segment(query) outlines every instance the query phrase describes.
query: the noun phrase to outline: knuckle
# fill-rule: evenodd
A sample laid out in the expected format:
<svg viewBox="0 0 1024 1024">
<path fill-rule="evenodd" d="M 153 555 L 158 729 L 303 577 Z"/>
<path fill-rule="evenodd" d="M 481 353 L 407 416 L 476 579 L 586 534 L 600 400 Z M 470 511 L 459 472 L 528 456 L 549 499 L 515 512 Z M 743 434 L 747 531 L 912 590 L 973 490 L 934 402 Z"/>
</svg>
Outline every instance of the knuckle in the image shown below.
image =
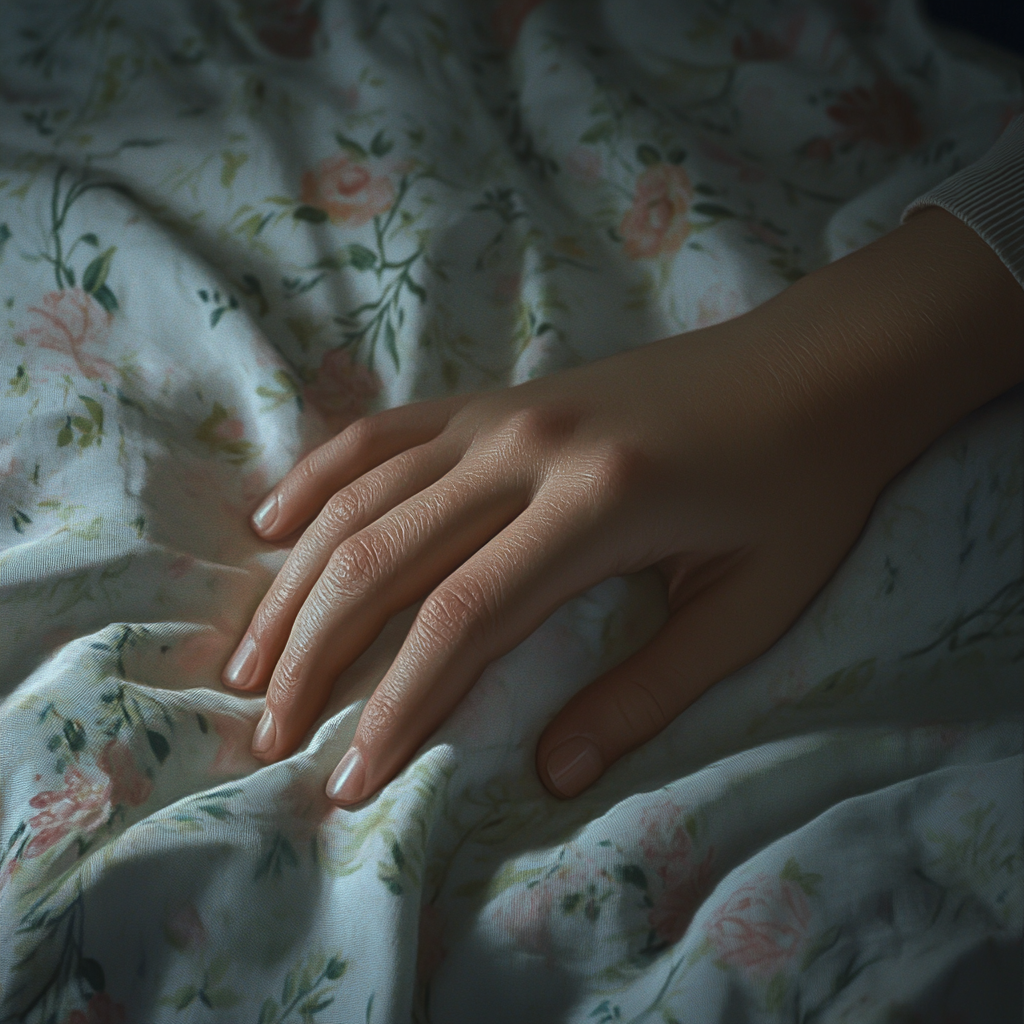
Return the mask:
<svg viewBox="0 0 1024 1024">
<path fill-rule="evenodd" d="M 531 447 L 539 446 L 548 447 L 556 445 L 572 434 L 580 419 L 579 413 L 567 404 L 545 404 L 517 410 L 509 416 L 506 425 L 506 434 L 515 443 Z"/>
<path fill-rule="evenodd" d="M 630 685 L 616 690 L 613 698 L 615 710 L 632 742 L 640 742 L 662 731 L 670 720 L 657 696 L 652 689 L 639 680 L 633 680 Z"/>
<path fill-rule="evenodd" d="M 381 535 L 376 534 L 373 538 L 357 535 L 338 547 L 332 555 L 323 576 L 335 589 L 346 593 L 363 592 L 371 588 L 385 573 L 388 561 L 386 547 Z"/>
<path fill-rule="evenodd" d="M 279 713 L 285 711 L 295 703 L 302 687 L 300 671 L 303 657 L 292 650 L 290 644 L 276 666 L 266 696 L 266 703 Z"/>
<path fill-rule="evenodd" d="M 635 492 L 647 472 L 648 457 L 640 448 L 627 442 L 615 441 L 608 444 L 591 459 L 586 472 L 586 477 L 596 496 L 613 502 L 625 498 Z"/>
<path fill-rule="evenodd" d="M 362 505 L 358 494 L 349 487 L 336 493 L 328 500 L 320 514 L 318 524 L 321 529 L 333 534 L 344 530 L 361 517 Z"/>
<path fill-rule="evenodd" d="M 252 621 L 251 632 L 255 643 L 259 645 L 281 620 L 287 612 L 291 596 L 291 589 L 275 583 L 263 599 Z"/>
<path fill-rule="evenodd" d="M 402 700 L 401 695 L 390 688 L 386 682 L 382 682 L 364 707 L 359 726 L 359 731 L 369 737 L 388 734 L 393 730 L 401 715 Z"/>
<path fill-rule="evenodd" d="M 362 453 L 374 443 L 379 433 L 379 425 L 374 417 L 364 417 L 357 420 L 344 429 L 337 439 L 339 443 L 349 453 Z"/>
<path fill-rule="evenodd" d="M 459 580 L 435 591 L 423 604 L 414 628 L 425 639 L 448 645 L 483 636 L 494 631 L 496 619 L 496 602 L 487 587 L 475 580 Z"/>
</svg>

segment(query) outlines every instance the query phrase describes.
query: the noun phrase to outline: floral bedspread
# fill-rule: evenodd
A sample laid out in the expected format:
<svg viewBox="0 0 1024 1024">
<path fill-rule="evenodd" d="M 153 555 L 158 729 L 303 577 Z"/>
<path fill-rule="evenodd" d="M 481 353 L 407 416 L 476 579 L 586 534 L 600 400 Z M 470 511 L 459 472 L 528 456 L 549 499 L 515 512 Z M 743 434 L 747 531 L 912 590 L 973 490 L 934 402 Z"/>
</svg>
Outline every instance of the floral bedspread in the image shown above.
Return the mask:
<svg viewBox="0 0 1024 1024">
<path fill-rule="evenodd" d="M 567 605 L 486 675 L 405 772 L 358 811 L 332 808 L 322 788 L 410 620 L 401 615 L 340 681 L 332 703 L 299 753 L 263 768 L 247 752 L 262 700 L 225 692 L 218 674 L 284 555 L 255 540 L 245 516 L 300 454 L 367 410 L 455 391 L 504 385 L 735 315 L 894 226 L 906 202 L 984 152 L 1023 104 L 1019 75 L 956 58 L 938 45 L 908 0 L 504 0 L 499 5 L 438 0 L 5 0 L 0 6 L 0 996 L 0 1020 L 61 1024 L 144 1022 L 629 1022 L 1018 1020 L 1024 902 L 1022 748 L 1022 392 L 1011 393 L 961 423 L 888 487 L 857 547 L 795 627 L 757 662 L 727 679 L 577 801 L 552 800 L 532 772 L 538 732 L 570 694 L 652 634 L 665 611 L 655 579 L 613 579 Z"/>
</svg>

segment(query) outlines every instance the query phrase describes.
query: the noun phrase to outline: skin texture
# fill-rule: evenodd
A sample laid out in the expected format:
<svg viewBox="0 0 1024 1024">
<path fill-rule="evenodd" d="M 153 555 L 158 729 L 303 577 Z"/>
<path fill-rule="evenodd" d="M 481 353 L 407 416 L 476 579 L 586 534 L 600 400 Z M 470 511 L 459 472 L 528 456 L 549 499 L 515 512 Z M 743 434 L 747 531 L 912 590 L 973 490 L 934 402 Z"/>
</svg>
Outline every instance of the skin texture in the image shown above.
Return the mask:
<svg viewBox="0 0 1024 1024">
<path fill-rule="evenodd" d="M 866 248 L 817 271 L 745 316 L 502 391 L 406 406 L 360 420 L 303 460 L 275 488 L 253 518 L 258 535 L 276 542 L 304 530 L 224 673 L 224 682 L 246 692 L 267 689 L 266 713 L 254 737 L 254 753 L 268 763 L 291 754 L 324 707 L 337 676 L 363 652 L 394 613 L 423 599 L 403 647 L 364 709 L 351 747 L 327 785 L 328 795 L 341 806 L 361 802 L 395 776 L 493 660 L 515 647 L 564 601 L 606 578 L 658 566 L 666 582 L 671 617 L 649 644 L 575 695 L 547 727 L 537 746 L 537 773 L 553 795 L 574 797 L 622 756 L 655 735 L 711 685 L 764 652 L 786 631 L 833 573 L 856 541 L 884 484 L 961 417 L 1024 379 L 1024 291 L 988 246 L 958 219 L 933 207 Z"/>
</svg>

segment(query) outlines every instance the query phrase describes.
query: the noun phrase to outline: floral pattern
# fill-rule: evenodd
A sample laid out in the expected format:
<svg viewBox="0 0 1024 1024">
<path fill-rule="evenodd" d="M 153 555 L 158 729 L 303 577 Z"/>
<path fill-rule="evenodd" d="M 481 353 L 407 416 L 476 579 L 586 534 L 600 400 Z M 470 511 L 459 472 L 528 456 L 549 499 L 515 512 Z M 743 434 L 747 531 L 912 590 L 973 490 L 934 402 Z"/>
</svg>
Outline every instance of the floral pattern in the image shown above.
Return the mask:
<svg viewBox="0 0 1024 1024">
<path fill-rule="evenodd" d="M 662 621 L 661 589 L 645 576 L 607 581 L 572 600 L 491 669 L 402 774 L 365 808 L 337 810 L 322 792 L 367 690 L 404 637 L 399 617 L 338 684 L 327 711 L 294 758 L 265 767 L 249 751 L 262 700 L 226 692 L 218 675 L 285 555 L 256 541 L 247 520 L 270 486 L 312 447 L 366 413 L 403 403 L 505 385 L 739 315 L 833 257 L 890 229 L 911 193 L 973 161 L 1023 106 L 1019 77 L 995 75 L 939 48 L 908 8 L 883 2 L 603 5 L 567 2 L 232 0 L 211 10 L 179 0 L 92 0 L 61 9 L 15 4 L 0 35 L 0 66 L 17 70 L 0 92 L 0 355 L 0 1019 L 42 1024 L 211 1021 L 299 1024 L 567 1019 L 582 1024 L 718 1019 L 710 1008 L 744 1006 L 760 1020 L 931 1019 L 901 985 L 910 956 L 924 988 L 948 991 L 948 951 L 1009 947 L 1024 933 L 1019 702 L 1022 468 L 1020 395 L 1007 396 L 960 425 L 890 486 L 842 569 L 781 643 L 700 701 L 578 801 L 552 801 L 532 774 L 537 731 L 579 689 L 635 650 Z M 977 1019 L 985 992 L 947 1012 Z"/>
<path fill-rule="evenodd" d="M 394 204 L 396 190 L 386 175 L 375 175 L 365 166 L 343 155 L 325 159 L 314 168 L 303 174 L 301 184 L 301 199 L 304 204 L 325 211 L 332 222 L 358 228 L 379 214 L 386 213 Z"/>
<path fill-rule="evenodd" d="M 637 178 L 633 204 L 623 217 L 619 230 L 624 242 L 625 252 L 632 260 L 676 253 L 691 232 L 687 215 L 693 195 L 690 179 L 683 168 L 664 164 L 659 164 L 648 168 Z"/>
<path fill-rule="evenodd" d="M 89 835 L 107 821 L 111 812 L 111 782 L 109 778 L 88 777 L 77 767 L 69 767 L 64 774 L 64 788 L 41 792 L 29 799 L 29 806 L 39 809 L 39 813 L 29 818 L 28 824 L 35 832 L 25 851 L 24 857 L 33 857 L 44 853 L 71 833 Z"/>
<path fill-rule="evenodd" d="M 708 933 L 718 955 L 724 963 L 764 975 L 772 975 L 794 957 L 803 945 L 811 915 L 808 901 L 801 888 L 786 880 L 775 882 L 765 877 L 761 877 L 740 887 L 716 909 L 708 928 Z"/>
<path fill-rule="evenodd" d="M 349 352 L 343 348 L 326 352 L 322 360 L 315 381 L 304 388 L 303 397 L 307 403 L 321 414 L 332 430 L 339 431 L 365 413 L 380 390 L 380 380 L 372 371 L 360 364 L 354 363 Z"/>
<path fill-rule="evenodd" d="M 114 370 L 111 364 L 91 350 L 102 349 L 110 331 L 111 315 L 89 294 L 80 287 L 45 293 L 39 306 L 29 306 L 28 311 L 32 319 L 24 334 L 25 340 L 42 348 L 70 356 L 78 373 L 87 380 L 110 379 Z"/>
</svg>

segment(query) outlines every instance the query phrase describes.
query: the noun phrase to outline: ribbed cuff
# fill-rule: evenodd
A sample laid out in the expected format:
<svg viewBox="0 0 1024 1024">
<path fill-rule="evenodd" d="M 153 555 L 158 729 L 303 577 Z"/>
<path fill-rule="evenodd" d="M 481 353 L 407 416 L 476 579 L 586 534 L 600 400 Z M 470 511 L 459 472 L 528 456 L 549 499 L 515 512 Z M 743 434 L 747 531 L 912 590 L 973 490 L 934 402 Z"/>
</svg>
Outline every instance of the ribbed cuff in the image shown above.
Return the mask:
<svg viewBox="0 0 1024 1024">
<path fill-rule="evenodd" d="M 993 249 L 1020 284 L 1024 287 L 1024 114 L 1015 118 L 988 152 L 981 158 L 913 201 L 903 212 L 902 221 L 918 210 L 928 206 L 938 206 L 957 216 L 975 231 Z"/>
</svg>

